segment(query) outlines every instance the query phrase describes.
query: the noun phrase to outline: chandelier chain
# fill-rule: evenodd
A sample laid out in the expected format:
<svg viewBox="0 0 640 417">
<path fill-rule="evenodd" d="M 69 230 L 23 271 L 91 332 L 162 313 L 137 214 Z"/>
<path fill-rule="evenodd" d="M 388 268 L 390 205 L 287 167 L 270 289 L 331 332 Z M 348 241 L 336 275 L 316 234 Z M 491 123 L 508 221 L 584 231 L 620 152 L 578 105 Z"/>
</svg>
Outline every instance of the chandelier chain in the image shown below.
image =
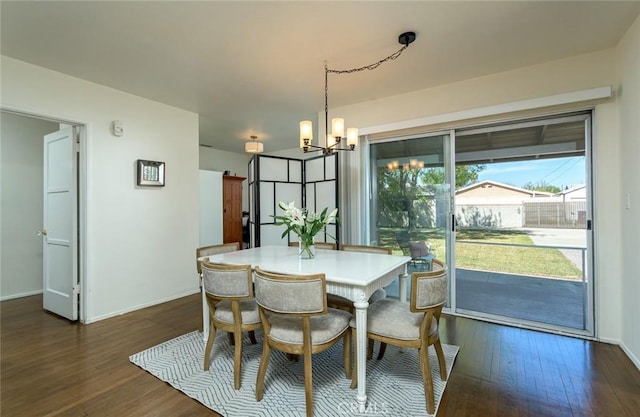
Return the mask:
<svg viewBox="0 0 640 417">
<path fill-rule="evenodd" d="M 324 147 L 316 146 L 311 144 L 311 137 L 305 136 L 304 129 L 311 130 L 311 122 L 306 121 L 300 122 L 301 142 L 301 146 L 306 153 L 310 148 L 315 148 L 322 149 L 325 154 L 331 153 L 335 150 L 354 150 L 357 143 L 357 129 L 347 129 L 347 140 L 349 148 L 344 148 L 338 147 L 344 134 L 344 125 L 337 128 L 340 136 L 331 136 L 332 144 L 329 143 L 330 136 L 334 133 L 329 134 L 328 99 L 328 73 L 339 74 L 349 74 L 369 70 L 374 70 L 384 63 L 390 61 L 397 59 L 411 43 L 415 40 L 416 36 L 414 32 L 405 32 L 399 36 L 398 41 L 403 45 L 400 49 L 388 56 L 374 63 L 360 67 L 343 70 L 333 69 L 329 70 L 326 59 L 324 63 L 325 75 L 324 95 L 325 103 L 324 109 L 325 123 L 325 143 Z M 355 140 L 350 140 L 353 135 Z"/>
<path fill-rule="evenodd" d="M 360 72 L 366 70 L 373 70 L 375 69 L 385 62 L 397 59 L 408 46 L 409 45 L 404 45 L 401 49 L 383 59 L 380 60 L 375 63 L 363 66 L 362 67 L 343 70 L 328 69 L 325 64 L 325 68 L 326 72 L 331 73 L 340 74 Z"/>
<path fill-rule="evenodd" d="M 383 63 L 397 59 L 401 55 L 404 50 L 408 48 L 409 44 L 406 44 L 397 51 L 390 55 L 374 63 L 360 67 L 345 70 L 341 70 L 329 69 L 325 60 L 325 64 L 325 124 L 325 131 L 328 132 L 328 116 L 327 118 L 328 110 L 328 73 L 341 74 L 347 74 L 369 70 L 373 70 L 379 67 Z"/>
</svg>

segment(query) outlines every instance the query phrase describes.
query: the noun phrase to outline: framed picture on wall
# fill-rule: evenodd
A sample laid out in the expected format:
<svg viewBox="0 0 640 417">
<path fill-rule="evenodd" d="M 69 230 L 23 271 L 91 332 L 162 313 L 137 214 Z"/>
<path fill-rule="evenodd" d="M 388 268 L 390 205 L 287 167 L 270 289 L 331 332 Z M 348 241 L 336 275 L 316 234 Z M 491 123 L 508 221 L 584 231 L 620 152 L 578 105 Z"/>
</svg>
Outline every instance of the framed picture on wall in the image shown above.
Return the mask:
<svg viewBox="0 0 640 417">
<path fill-rule="evenodd" d="M 139 159 L 137 162 L 137 185 L 142 186 L 165 186 L 165 163 L 163 162 L 146 160 Z"/>
</svg>

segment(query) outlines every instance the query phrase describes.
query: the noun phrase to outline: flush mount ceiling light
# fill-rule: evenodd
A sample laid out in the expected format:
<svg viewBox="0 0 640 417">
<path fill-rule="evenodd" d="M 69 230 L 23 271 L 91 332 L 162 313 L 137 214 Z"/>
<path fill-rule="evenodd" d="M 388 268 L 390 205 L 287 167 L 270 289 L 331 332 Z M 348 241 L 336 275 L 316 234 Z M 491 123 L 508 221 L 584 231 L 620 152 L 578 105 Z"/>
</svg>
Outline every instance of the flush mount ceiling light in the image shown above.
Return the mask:
<svg viewBox="0 0 640 417">
<path fill-rule="evenodd" d="M 263 151 L 263 143 L 257 142 L 257 136 L 253 135 L 249 136 L 252 140 L 252 141 L 245 144 L 245 151 L 249 153 L 262 153 Z"/>
<path fill-rule="evenodd" d="M 406 32 L 399 35 L 398 42 L 402 44 L 402 48 L 385 58 L 375 63 L 361 67 L 344 70 L 339 70 L 329 69 L 325 60 L 325 132 L 327 133 L 324 146 L 317 146 L 312 144 L 313 136 L 313 125 L 311 121 L 301 121 L 299 125 L 300 129 L 300 147 L 307 153 L 310 149 L 317 150 L 322 150 L 323 154 L 329 154 L 340 150 L 353 151 L 358 143 L 358 128 L 348 128 L 346 131 L 347 148 L 338 147 L 344 137 L 345 129 L 344 118 L 332 118 L 332 131 L 329 134 L 328 113 L 328 73 L 341 74 L 348 74 L 362 71 L 375 69 L 385 62 L 393 60 L 399 57 L 404 50 L 417 38 L 415 32 Z"/>
</svg>

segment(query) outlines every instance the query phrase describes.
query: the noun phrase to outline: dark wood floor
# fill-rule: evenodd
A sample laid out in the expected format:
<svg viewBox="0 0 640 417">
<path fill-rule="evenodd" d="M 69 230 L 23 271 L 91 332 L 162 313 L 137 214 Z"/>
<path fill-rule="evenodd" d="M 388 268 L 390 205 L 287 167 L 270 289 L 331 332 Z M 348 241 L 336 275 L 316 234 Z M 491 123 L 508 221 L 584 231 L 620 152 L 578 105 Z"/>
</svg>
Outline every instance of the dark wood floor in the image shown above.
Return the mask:
<svg viewBox="0 0 640 417">
<path fill-rule="evenodd" d="M 42 311 L 40 295 L 1 303 L 1 346 L 0 415 L 4 417 L 17 416 L 217 416 L 213 412 L 130 363 L 129 355 L 197 328 L 200 322 L 200 298 L 196 295 L 85 326 L 71 323 Z M 619 347 L 556 335 L 498 325 L 457 317 L 445 317 L 441 331 L 443 342 L 461 346 L 437 416 L 592 416 L 605 417 L 640 416 L 640 372 Z"/>
</svg>

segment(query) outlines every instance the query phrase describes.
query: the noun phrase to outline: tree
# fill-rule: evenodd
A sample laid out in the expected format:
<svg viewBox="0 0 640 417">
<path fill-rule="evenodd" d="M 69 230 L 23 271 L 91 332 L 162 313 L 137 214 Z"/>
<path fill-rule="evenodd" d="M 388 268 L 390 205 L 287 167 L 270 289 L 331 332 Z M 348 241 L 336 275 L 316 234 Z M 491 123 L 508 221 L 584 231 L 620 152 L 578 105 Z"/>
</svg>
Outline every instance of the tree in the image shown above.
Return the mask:
<svg viewBox="0 0 640 417">
<path fill-rule="evenodd" d="M 486 165 L 482 164 L 478 164 L 474 165 L 456 165 L 455 172 L 455 179 L 456 189 L 459 189 L 475 183 L 478 181 L 479 173 L 486 169 Z M 421 177 L 423 183 L 440 184 L 445 183 L 444 176 L 444 168 L 430 168 L 424 170 Z"/>
<path fill-rule="evenodd" d="M 421 194 L 417 185 L 420 173 L 420 169 L 397 169 L 389 170 L 385 168 L 378 168 L 378 210 L 380 214 L 384 214 L 397 224 L 401 223 L 403 215 L 406 211 L 409 224 L 409 228 L 413 228 L 416 216 L 413 211 L 415 201 L 421 198 Z"/>
<path fill-rule="evenodd" d="M 538 191 L 547 192 L 555 194 L 560 192 L 563 190 L 559 187 L 554 185 L 548 184 L 544 181 L 540 181 L 536 184 L 531 183 L 533 182 L 529 182 L 522 187 L 523 188 L 533 191 Z"/>
<path fill-rule="evenodd" d="M 402 223 L 406 212 L 409 230 L 415 228 L 419 214 L 429 209 L 430 205 L 425 203 L 434 198 L 434 194 L 437 187 L 445 183 L 444 167 L 428 168 L 388 169 L 381 166 L 378 170 L 378 213 L 388 218 L 396 224 Z M 486 165 L 456 165 L 456 189 L 472 184 L 477 182 L 479 173 L 486 169 Z M 430 213 L 422 213 L 426 216 Z M 418 207 L 424 208 L 420 211 Z"/>
</svg>

